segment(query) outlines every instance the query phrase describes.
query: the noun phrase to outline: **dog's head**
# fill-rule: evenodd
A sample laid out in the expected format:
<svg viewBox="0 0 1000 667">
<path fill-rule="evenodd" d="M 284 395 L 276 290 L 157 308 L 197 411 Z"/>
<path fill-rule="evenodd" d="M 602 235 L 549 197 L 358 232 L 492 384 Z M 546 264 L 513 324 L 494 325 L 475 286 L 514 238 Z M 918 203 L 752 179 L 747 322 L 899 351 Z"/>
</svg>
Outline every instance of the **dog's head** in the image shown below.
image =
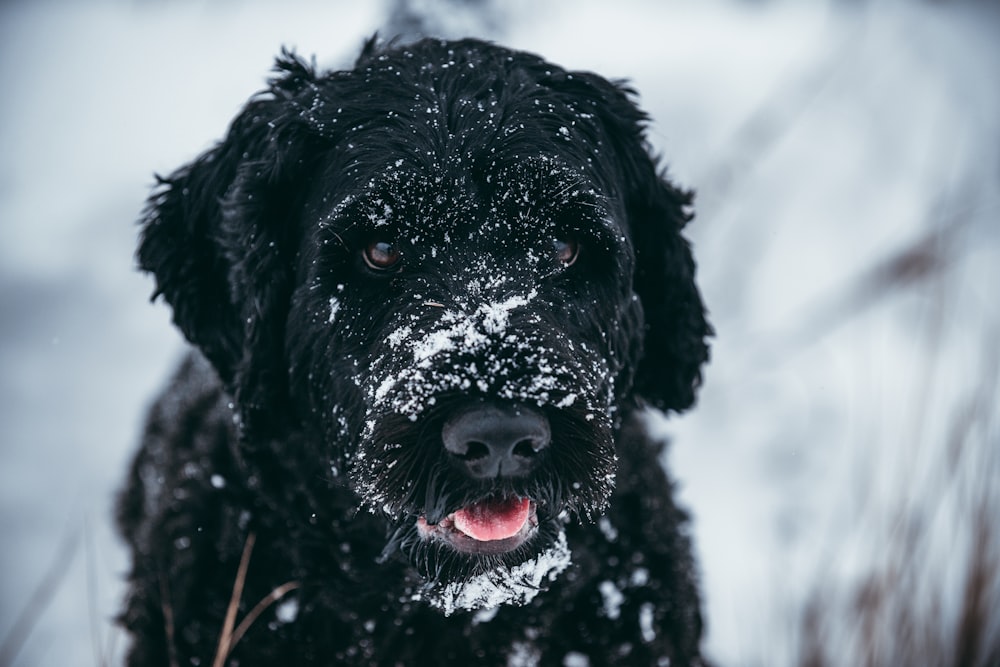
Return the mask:
<svg viewBox="0 0 1000 667">
<path fill-rule="evenodd" d="M 210 360 L 233 395 L 243 424 L 245 457 L 297 477 L 321 512 L 323 486 L 348 483 L 368 506 L 387 515 L 391 523 L 386 556 L 403 553 L 428 581 L 428 598 L 448 610 L 523 601 L 568 563 L 563 522 L 601 512 L 614 488 L 614 435 L 622 413 L 644 402 L 679 412 L 692 404 L 710 331 L 694 281 L 694 263 L 682 233 L 690 197 L 661 177 L 643 139 L 644 114 L 631 103 L 628 90 L 590 73 L 568 72 L 534 56 L 475 41 L 428 41 L 385 51 L 370 42 L 353 70 L 320 74 L 286 53 L 268 90 L 248 103 L 221 144 L 164 180 L 148 206 L 138 256 L 142 268 L 153 273 L 180 329 Z"/>
</svg>

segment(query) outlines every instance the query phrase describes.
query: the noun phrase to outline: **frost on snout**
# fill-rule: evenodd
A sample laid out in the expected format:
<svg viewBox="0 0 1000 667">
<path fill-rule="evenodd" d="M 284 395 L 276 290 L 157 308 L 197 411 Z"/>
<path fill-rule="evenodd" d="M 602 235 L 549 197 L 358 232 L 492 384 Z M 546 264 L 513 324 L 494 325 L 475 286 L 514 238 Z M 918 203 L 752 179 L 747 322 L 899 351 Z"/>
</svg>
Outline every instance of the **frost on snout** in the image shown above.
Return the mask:
<svg viewBox="0 0 1000 667">
<path fill-rule="evenodd" d="M 422 302 L 398 324 L 380 344 L 371 364 L 370 381 L 363 386 L 368 406 L 359 449 L 351 466 L 355 485 L 368 506 L 395 515 L 426 513 L 429 518 L 455 509 L 456 494 L 464 493 L 438 474 L 438 463 L 446 453 L 439 430 L 453 408 L 479 400 L 503 404 L 517 404 L 541 411 L 552 423 L 553 447 L 548 459 L 565 467 L 565 479 L 596 479 L 576 489 L 553 488 L 551 510 L 557 505 L 574 507 L 588 513 L 602 506 L 613 484 L 613 449 L 610 436 L 614 392 L 613 379 L 604 357 L 587 342 L 575 340 L 545 316 L 552 308 L 534 287 L 493 299 L 483 299 L 474 307 L 446 306 L 438 302 Z"/>
<path fill-rule="evenodd" d="M 530 310 L 538 297 L 537 289 L 481 304 L 469 313 L 446 307 L 432 326 L 419 329 L 413 324 L 403 323 L 387 337 L 383 353 L 373 361 L 374 379 L 366 388 L 370 415 L 387 414 L 405 415 L 414 422 L 442 396 L 458 394 L 483 397 L 538 406 L 568 407 L 579 401 L 596 413 L 607 412 L 610 402 L 594 400 L 600 395 L 610 396 L 610 374 L 603 359 L 581 343 L 548 331 L 544 335 L 541 317 Z M 600 384 L 609 384 L 602 393 Z"/>
</svg>

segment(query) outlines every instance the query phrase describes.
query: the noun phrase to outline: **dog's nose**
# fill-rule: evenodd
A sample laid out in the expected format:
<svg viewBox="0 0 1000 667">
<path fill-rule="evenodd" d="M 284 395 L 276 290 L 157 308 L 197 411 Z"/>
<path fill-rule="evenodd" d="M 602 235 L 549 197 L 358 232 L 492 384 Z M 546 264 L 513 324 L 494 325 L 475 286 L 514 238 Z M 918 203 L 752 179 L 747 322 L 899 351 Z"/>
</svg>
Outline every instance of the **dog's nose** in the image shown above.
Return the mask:
<svg viewBox="0 0 1000 667">
<path fill-rule="evenodd" d="M 549 446 L 551 433 L 548 421 L 543 415 L 524 407 L 501 407 L 489 405 L 481 405 L 461 413 L 446 422 L 442 430 L 442 438 L 446 451 L 474 478 L 489 478 L 525 475 L 533 469 L 541 452 Z"/>
</svg>

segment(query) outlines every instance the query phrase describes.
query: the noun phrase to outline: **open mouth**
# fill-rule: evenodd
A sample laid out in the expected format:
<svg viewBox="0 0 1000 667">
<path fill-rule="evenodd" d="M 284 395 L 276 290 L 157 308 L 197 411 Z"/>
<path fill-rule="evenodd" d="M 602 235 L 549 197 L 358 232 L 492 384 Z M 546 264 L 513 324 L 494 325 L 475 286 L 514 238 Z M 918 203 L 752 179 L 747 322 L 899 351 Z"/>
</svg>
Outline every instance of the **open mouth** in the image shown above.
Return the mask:
<svg viewBox="0 0 1000 667">
<path fill-rule="evenodd" d="M 503 498 L 489 498 L 464 507 L 447 516 L 436 524 L 429 524 L 423 516 L 417 519 L 418 531 L 422 538 L 442 540 L 458 551 L 474 554 L 502 554 L 516 549 L 538 531 L 538 520 L 535 503 L 527 498 L 507 497 Z"/>
</svg>

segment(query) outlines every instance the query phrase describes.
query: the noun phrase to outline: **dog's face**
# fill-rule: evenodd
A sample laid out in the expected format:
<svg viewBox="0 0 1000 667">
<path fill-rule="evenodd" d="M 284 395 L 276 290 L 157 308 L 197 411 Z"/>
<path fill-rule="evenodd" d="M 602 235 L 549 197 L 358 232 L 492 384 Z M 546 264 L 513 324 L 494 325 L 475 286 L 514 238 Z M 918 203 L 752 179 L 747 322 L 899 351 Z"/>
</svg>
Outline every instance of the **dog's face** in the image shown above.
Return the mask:
<svg viewBox="0 0 1000 667">
<path fill-rule="evenodd" d="M 676 411 L 691 404 L 709 330 L 693 280 L 693 262 L 681 232 L 688 198 L 659 177 L 642 141 L 642 117 L 621 89 L 591 74 L 567 72 L 532 56 L 473 41 L 449 43 L 427 41 L 383 53 L 370 44 L 354 70 L 320 76 L 288 57 L 268 96 L 251 101 L 222 144 L 170 178 L 151 201 L 139 254 L 140 264 L 154 273 L 182 331 L 209 357 L 233 393 L 244 425 L 244 456 L 280 464 L 322 513 L 324 489 L 343 483 L 390 522 L 385 557 L 404 556 L 427 581 L 425 597 L 447 611 L 525 601 L 569 563 L 564 522 L 601 513 L 615 485 L 614 439 L 619 417 L 641 398 Z"/>
<path fill-rule="evenodd" d="M 558 155 L 491 155 L 478 127 L 461 146 L 460 158 L 419 155 L 428 145 L 418 141 L 385 153 L 386 164 L 356 191 L 336 196 L 328 209 L 308 207 L 311 233 L 301 252 L 308 270 L 292 297 L 289 357 L 322 360 L 294 372 L 291 401 L 328 415 L 333 405 L 306 375 L 320 373 L 359 395 L 346 402 L 365 408 L 346 422 L 361 425 L 360 433 L 329 434 L 326 440 L 352 443 L 332 465 L 344 469 L 366 504 L 391 516 L 396 528 L 389 548 L 401 550 L 428 575 L 445 582 L 479 573 L 478 595 L 494 603 L 537 590 L 539 576 L 566 564 L 567 553 L 560 537 L 564 512 L 599 513 L 613 488 L 614 460 L 612 430 L 617 404 L 616 386 L 632 382 L 624 370 L 637 352 L 640 317 L 631 287 L 633 253 L 610 201 L 591 175 L 568 166 Z M 530 560 L 538 564 L 542 552 L 546 566 L 527 568 L 524 585 L 489 586 L 497 574 Z M 482 167 L 464 169 L 465 159 Z"/>
</svg>

